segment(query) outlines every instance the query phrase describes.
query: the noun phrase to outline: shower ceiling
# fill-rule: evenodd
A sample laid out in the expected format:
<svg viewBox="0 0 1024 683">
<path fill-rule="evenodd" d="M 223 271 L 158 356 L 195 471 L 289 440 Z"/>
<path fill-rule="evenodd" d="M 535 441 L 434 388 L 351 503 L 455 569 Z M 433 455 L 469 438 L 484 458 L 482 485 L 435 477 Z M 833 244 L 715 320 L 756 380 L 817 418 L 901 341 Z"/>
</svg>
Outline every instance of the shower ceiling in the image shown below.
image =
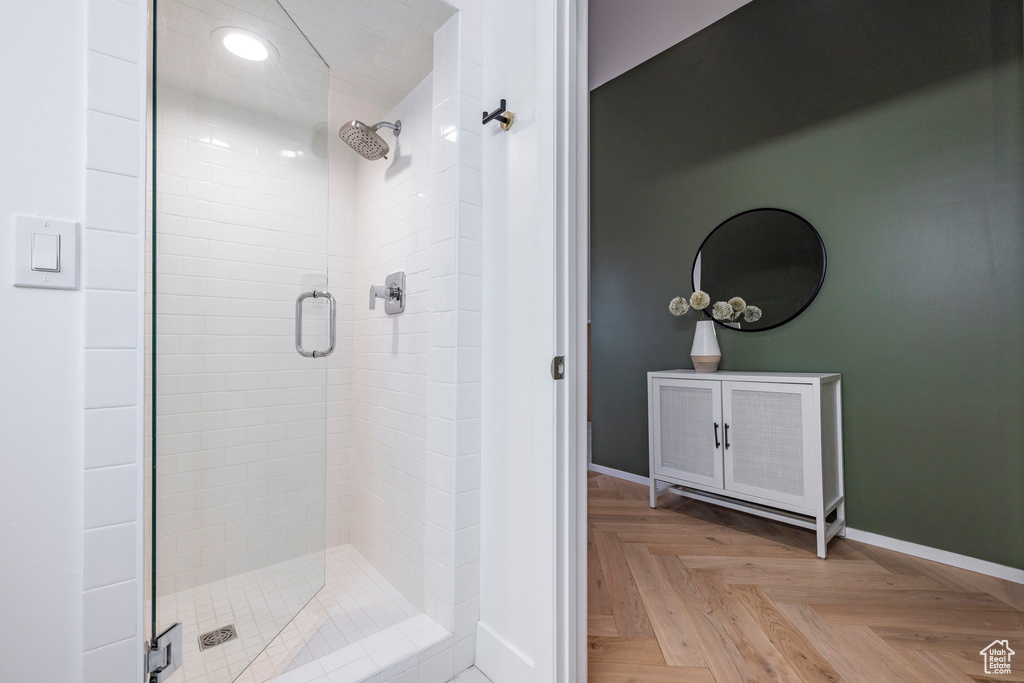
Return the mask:
<svg viewBox="0 0 1024 683">
<path fill-rule="evenodd" d="M 219 108 L 234 119 L 242 112 L 265 122 L 312 121 L 324 110 L 323 94 L 329 78 L 322 61 L 303 36 L 283 15 L 275 0 L 249 0 L 239 7 L 232 7 L 217 0 L 159 0 L 160 24 L 159 47 L 164 62 L 154 77 L 161 83 L 160 96 L 166 98 L 181 95 L 194 107 Z M 268 60 L 250 61 L 230 52 L 222 38 L 233 33 L 252 34 L 267 46 Z M 218 121 L 215 116 L 207 116 L 206 121 Z M 280 92 L 287 92 L 289 97 L 280 97 Z"/>
<path fill-rule="evenodd" d="M 438 0 L 280 0 L 281 4 L 328 64 L 334 88 L 353 100 L 345 105 L 353 108 L 351 118 L 378 118 L 391 109 L 431 72 L 432 66 L 433 34 L 455 13 L 453 8 Z"/>
<path fill-rule="evenodd" d="M 206 96 L 209 101 L 259 110 L 260 116 L 288 120 L 306 118 L 305 111 L 319 108 L 324 75 L 310 62 L 318 58 L 308 51 L 307 38 L 330 68 L 331 90 L 342 98 L 331 103 L 351 113 L 346 118 L 379 119 L 429 74 L 432 68 L 433 34 L 456 10 L 439 0 L 388 0 L 279 0 L 301 32 L 272 20 L 273 12 L 257 9 L 262 5 L 277 5 L 277 0 L 247 3 L 248 11 L 213 0 L 165 0 L 160 8 L 166 30 L 164 50 L 181 64 L 164 77 L 167 85 Z M 277 59 L 250 63 L 229 53 L 212 34 L 225 26 L 264 36 L 275 36 L 272 47 Z M 283 88 L 291 93 L 291 98 L 268 98 L 266 93 Z"/>
</svg>

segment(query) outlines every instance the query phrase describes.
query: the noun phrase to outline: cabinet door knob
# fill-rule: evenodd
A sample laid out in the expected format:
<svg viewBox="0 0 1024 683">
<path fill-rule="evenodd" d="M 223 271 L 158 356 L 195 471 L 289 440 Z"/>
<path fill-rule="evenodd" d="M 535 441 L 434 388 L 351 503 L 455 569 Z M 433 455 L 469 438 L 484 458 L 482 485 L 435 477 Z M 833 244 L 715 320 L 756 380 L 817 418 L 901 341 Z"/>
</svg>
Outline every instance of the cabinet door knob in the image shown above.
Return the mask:
<svg viewBox="0 0 1024 683">
<path fill-rule="evenodd" d="M 724 429 L 725 447 L 727 450 L 730 446 L 728 435 L 729 425 L 730 424 L 726 423 L 724 425 Z"/>
<path fill-rule="evenodd" d="M 718 449 L 721 445 L 719 438 L 718 432 L 719 428 L 719 424 L 714 422 L 715 445 Z"/>
</svg>

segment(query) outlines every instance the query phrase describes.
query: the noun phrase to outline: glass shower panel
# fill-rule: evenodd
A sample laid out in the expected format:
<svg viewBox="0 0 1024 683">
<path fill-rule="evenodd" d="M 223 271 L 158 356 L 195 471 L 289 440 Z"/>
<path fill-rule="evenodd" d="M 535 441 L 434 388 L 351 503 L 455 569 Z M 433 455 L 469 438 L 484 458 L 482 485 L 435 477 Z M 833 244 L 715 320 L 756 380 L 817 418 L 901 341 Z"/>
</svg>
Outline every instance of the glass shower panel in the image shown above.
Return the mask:
<svg viewBox="0 0 1024 683">
<path fill-rule="evenodd" d="M 326 351 L 330 342 L 327 288 L 328 196 L 327 128 L 329 68 L 275 0 L 155 0 L 152 75 L 150 234 L 150 416 L 147 443 L 149 462 L 148 607 L 150 636 L 182 622 L 184 665 L 170 680 L 217 683 L 236 679 L 324 584 L 326 358 L 300 355 L 297 349 Z"/>
</svg>

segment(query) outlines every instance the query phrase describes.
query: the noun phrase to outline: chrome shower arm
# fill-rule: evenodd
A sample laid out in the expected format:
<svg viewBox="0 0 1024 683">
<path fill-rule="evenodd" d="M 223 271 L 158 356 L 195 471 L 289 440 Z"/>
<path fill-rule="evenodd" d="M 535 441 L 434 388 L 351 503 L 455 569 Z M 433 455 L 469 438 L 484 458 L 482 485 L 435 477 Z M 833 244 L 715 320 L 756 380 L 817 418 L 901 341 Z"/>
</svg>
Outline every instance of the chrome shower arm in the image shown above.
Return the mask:
<svg viewBox="0 0 1024 683">
<path fill-rule="evenodd" d="M 381 128 L 387 128 L 393 130 L 395 137 L 398 137 L 401 131 L 402 124 L 400 120 L 396 120 L 394 124 L 386 121 L 382 121 L 377 123 L 372 127 L 375 132 Z"/>
</svg>

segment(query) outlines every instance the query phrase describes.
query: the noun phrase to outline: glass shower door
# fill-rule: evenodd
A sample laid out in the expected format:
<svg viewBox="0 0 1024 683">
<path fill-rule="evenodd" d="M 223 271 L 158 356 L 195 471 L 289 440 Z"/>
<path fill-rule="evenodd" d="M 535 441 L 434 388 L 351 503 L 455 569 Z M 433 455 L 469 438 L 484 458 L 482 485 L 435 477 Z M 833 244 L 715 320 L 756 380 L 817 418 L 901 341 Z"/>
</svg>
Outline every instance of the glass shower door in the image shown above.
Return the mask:
<svg viewBox="0 0 1024 683">
<path fill-rule="evenodd" d="M 148 625 L 150 638 L 181 622 L 183 667 L 166 680 L 216 683 L 235 680 L 324 584 L 326 390 L 332 302 L 327 295 L 328 211 L 328 68 L 276 0 L 199 1 L 155 0 L 152 70 L 149 323 L 148 431 Z"/>
</svg>

